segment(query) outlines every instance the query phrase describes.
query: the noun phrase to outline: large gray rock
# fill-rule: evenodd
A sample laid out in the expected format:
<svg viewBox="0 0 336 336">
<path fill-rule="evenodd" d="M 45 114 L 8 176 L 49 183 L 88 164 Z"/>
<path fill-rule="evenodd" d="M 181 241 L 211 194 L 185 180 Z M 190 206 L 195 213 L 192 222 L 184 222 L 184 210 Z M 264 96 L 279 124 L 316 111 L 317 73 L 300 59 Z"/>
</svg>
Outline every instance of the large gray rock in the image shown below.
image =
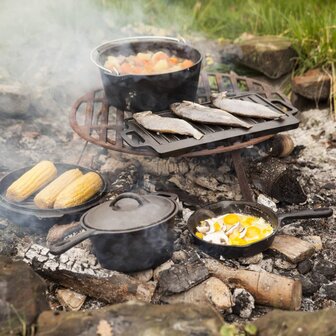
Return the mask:
<svg viewBox="0 0 336 336">
<path fill-rule="evenodd" d="M 43 311 L 49 308 L 45 298 L 46 286 L 44 282 L 28 265 L 21 261 L 17 262 L 13 262 L 10 258 L 4 256 L 0 256 L 0 335 L 7 335 L 20 333 L 24 333 L 23 328 L 28 329 L 35 321 L 38 315 Z"/>
<path fill-rule="evenodd" d="M 132 302 L 109 306 L 99 310 L 75 312 L 45 312 L 40 315 L 38 321 L 38 329 L 37 336 L 57 336 L 61 335 L 84 336 L 98 335 L 105 336 L 132 336 L 136 335 L 141 336 L 155 336 L 159 335 L 172 336 L 205 335 L 203 336 L 219 335 L 219 330 L 223 322 L 222 318 L 212 309 L 208 307 L 202 307 L 198 305 L 188 304 L 157 305 Z"/>
<path fill-rule="evenodd" d="M 236 51 L 238 58 L 238 62 L 248 67 L 258 71 L 270 78 L 276 79 L 292 71 L 295 64 L 294 60 L 297 55 L 296 51 L 292 48 L 291 42 L 285 38 L 277 36 L 256 36 L 244 34 L 235 41 Z"/>
<path fill-rule="evenodd" d="M 327 74 L 319 69 L 311 69 L 301 76 L 295 76 L 292 80 L 292 90 L 296 93 L 308 99 L 317 101 L 322 100 L 327 100 L 330 94 L 330 86 L 331 84 L 330 75 Z"/>
</svg>

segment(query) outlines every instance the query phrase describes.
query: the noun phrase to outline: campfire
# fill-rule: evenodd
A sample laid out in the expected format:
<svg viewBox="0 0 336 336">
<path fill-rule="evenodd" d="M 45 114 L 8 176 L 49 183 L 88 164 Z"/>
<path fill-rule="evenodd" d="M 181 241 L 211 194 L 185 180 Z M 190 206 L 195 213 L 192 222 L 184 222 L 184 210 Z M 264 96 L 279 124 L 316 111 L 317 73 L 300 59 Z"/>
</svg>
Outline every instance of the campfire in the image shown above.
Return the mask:
<svg viewBox="0 0 336 336">
<path fill-rule="evenodd" d="M 99 55 L 92 55 L 101 72 L 103 87 L 85 92 L 72 104 L 69 121 L 72 132 L 60 137 L 69 152 L 55 146 L 55 157 L 50 150 L 47 158 L 1 170 L 0 191 L 0 253 L 0 261 L 5 271 L 0 272 L 0 282 L 9 294 L 2 297 L 5 317 L 11 321 L 4 329 L 18 331 L 23 315 L 27 326 L 36 325 L 37 335 L 43 335 L 57 326 L 59 333 L 78 335 L 87 330 L 92 335 L 120 335 L 131 325 L 137 325 L 140 330 L 171 330 L 179 322 L 185 334 L 217 335 L 224 322 L 242 324 L 263 329 L 263 323 L 274 323 L 273 315 L 265 314 L 276 308 L 289 311 L 312 311 L 335 306 L 335 286 L 336 256 L 332 247 L 335 237 L 332 226 L 335 180 L 327 180 L 328 163 L 307 161 L 302 154 L 304 143 L 299 142 L 305 131 L 298 129 L 300 121 L 299 112 L 282 93 L 264 82 L 234 73 L 200 72 L 201 53 L 182 42 L 169 39 L 163 43 L 168 52 L 176 42 L 183 57 L 192 56 L 192 62 L 189 66 L 192 77 L 185 80 L 192 86 L 199 74 L 198 86 L 183 93 L 187 97 L 172 98 L 171 92 L 155 92 L 156 101 L 161 94 L 168 94 L 153 110 L 156 116 L 173 119 L 177 117 L 169 106 L 187 100 L 213 110 L 213 95 L 225 92 L 228 100 L 258 104 L 277 114 L 276 118 L 240 117 L 247 126 L 227 125 L 187 120 L 201 134 L 200 138 L 184 134 L 172 134 L 146 128 L 134 115 L 142 110 L 141 92 L 135 76 L 126 86 L 120 81 L 123 74 L 105 71 Z M 5 129 L 10 147 L 20 137 L 22 146 L 40 136 L 36 129 L 45 123 L 47 128 L 52 124 L 41 117 L 36 120 L 27 120 L 16 130 L 16 117 Z M 32 169 L 38 171 L 39 178 L 43 175 L 38 162 L 47 163 L 55 170 L 26 195 L 21 192 L 34 184 Z M 96 179 L 79 183 L 82 187 L 70 193 L 66 193 L 74 183 L 88 174 Z M 17 288 L 25 288 L 22 301 L 31 302 L 25 307 L 16 296 Z M 69 202 L 50 196 L 54 191 L 72 198 Z M 58 183 L 63 174 L 75 172 L 75 176 Z M 108 49 L 105 44 L 94 51 L 105 53 Z M 160 316 L 167 316 L 161 326 L 156 325 Z M 176 76 L 189 67 L 171 72 Z M 61 130 L 63 119 L 54 122 Z M 81 201 L 74 200 L 79 189 Z M 177 78 L 168 78 L 167 87 Z M 22 183 L 23 187 L 15 194 L 15 188 Z M 137 46 L 136 51 L 141 54 L 144 49 Z M 324 167 L 319 177 L 319 166 Z M 16 318 L 12 306 L 18 311 Z M 139 316 L 146 316 L 144 323 Z M 168 74 L 153 74 L 159 77 Z M 168 54 L 170 60 L 175 54 Z"/>
</svg>

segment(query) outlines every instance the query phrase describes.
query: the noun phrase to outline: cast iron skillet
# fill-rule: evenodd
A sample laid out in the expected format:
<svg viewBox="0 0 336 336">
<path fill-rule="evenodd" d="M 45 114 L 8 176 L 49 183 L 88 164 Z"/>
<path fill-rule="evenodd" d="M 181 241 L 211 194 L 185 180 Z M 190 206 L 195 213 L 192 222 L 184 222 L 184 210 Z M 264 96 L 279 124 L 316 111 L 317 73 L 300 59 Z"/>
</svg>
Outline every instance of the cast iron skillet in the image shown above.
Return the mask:
<svg viewBox="0 0 336 336">
<path fill-rule="evenodd" d="M 7 189 L 11 183 L 17 179 L 27 171 L 33 167 L 33 165 L 31 166 L 25 167 L 11 172 L 5 176 L 0 181 L 0 208 L 6 212 L 9 212 L 9 217 L 35 217 L 40 220 L 55 219 L 59 219 L 65 216 L 69 216 L 71 217 L 80 215 L 87 210 L 95 205 L 97 205 L 106 191 L 107 185 L 105 180 L 102 175 L 95 171 L 101 178 L 103 182 L 103 186 L 99 192 L 86 202 L 81 205 L 75 207 L 60 209 L 40 209 L 35 206 L 33 199 L 36 194 L 36 192 L 26 200 L 22 202 L 15 202 L 7 199 L 5 195 Z M 59 163 L 55 163 L 57 170 L 57 174 L 58 176 L 67 170 L 77 168 L 81 170 L 83 174 L 93 171 L 92 169 L 83 167 L 73 164 Z"/>
<path fill-rule="evenodd" d="M 317 218 L 328 217 L 332 215 L 333 211 L 329 208 L 307 209 L 295 212 L 281 214 L 277 214 L 267 207 L 257 203 L 240 201 L 222 201 L 205 207 L 197 211 L 188 219 L 187 226 L 193 237 L 195 244 L 199 246 L 204 252 L 216 258 L 222 257 L 227 258 L 232 258 L 247 257 L 255 255 L 269 248 L 272 243 L 279 228 L 284 225 L 283 221 L 293 219 Z M 235 246 L 221 245 L 207 242 L 195 236 L 196 228 L 202 220 L 226 214 L 227 213 L 241 213 L 263 218 L 271 224 L 273 228 L 273 233 L 264 239 L 248 245 L 242 246 Z"/>
</svg>

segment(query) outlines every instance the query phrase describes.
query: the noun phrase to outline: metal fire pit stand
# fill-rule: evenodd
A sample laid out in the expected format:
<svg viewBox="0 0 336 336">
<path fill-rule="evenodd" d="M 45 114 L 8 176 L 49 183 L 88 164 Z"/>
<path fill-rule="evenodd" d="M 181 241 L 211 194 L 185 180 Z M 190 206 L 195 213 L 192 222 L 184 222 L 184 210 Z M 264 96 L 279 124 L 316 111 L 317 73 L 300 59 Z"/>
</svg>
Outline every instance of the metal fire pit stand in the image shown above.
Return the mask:
<svg viewBox="0 0 336 336">
<path fill-rule="evenodd" d="M 122 135 L 125 128 L 125 121 L 133 115 L 129 112 L 120 110 L 108 105 L 102 89 L 97 89 L 86 94 L 78 99 L 72 107 L 70 118 L 70 124 L 74 131 L 81 137 L 87 141 L 108 149 L 129 154 L 148 156 L 160 156 L 157 152 L 150 148 L 144 147 L 133 147 L 127 144 Z M 278 105 L 283 110 L 290 111 L 287 129 L 297 128 L 298 122 L 292 115 L 298 112 L 290 104 L 285 96 L 278 92 L 274 91 L 272 87 L 264 83 L 245 77 L 238 76 L 232 72 L 229 74 L 208 74 L 202 73 L 198 93 L 198 99 L 199 103 L 208 103 L 212 92 L 219 92 L 223 91 L 244 93 L 248 94 L 254 92 L 263 97 L 272 100 L 273 104 Z M 232 158 L 235 170 L 244 200 L 253 201 L 253 193 L 249 185 L 245 172 L 240 152 L 241 149 L 260 143 L 269 139 L 275 134 L 286 129 L 284 126 L 281 130 L 274 129 L 270 129 L 266 135 L 245 139 L 241 137 L 232 144 L 220 144 L 214 148 L 208 148 L 204 146 L 201 148 L 195 148 L 179 155 L 173 155 L 177 157 L 194 157 L 211 155 L 221 153 L 230 153 Z"/>
</svg>

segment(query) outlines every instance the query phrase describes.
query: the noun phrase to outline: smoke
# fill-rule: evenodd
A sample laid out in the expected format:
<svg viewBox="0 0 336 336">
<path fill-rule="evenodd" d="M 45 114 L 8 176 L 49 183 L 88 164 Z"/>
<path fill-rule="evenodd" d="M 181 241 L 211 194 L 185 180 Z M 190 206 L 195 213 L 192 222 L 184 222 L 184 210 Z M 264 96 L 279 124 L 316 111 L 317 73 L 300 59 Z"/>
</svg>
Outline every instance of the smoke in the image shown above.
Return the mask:
<svg viewBox="0 0 336 336">
<path fill-rule="evenodd" d="M 101 86 L 98 70 L 90 60 L 90 51 L 96 46 L 104 42 L 126 34 L 121 32 L 120 19 L 120 14 L 102 7 L 97 0 L 13 0 L 2 0 L 0 16 L 0 48 L 1 52 L 0 75 L 0 82 L 7 83 L 18 82 L 23 84 L 33 91 L 39 88 L 61 88 L 68 91 L 72 95 L 80 95 L 93 88 Z M 137 7 L 137 19 L 141 18 L 141 13 Z"/>
</svg>

